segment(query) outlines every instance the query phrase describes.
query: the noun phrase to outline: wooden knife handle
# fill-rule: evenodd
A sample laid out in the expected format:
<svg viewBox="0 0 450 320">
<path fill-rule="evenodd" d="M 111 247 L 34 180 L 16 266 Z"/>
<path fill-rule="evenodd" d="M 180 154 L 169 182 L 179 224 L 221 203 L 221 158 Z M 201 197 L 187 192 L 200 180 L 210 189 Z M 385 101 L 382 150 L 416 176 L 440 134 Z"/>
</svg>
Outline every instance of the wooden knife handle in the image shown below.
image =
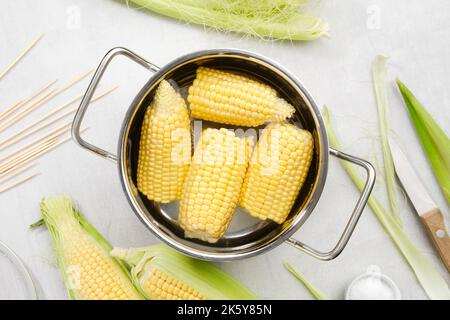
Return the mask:
<svg viewBox="0 0 450 320">
<path fill-rule="evenodd" d="M 447 269 L 450 273 L 450 238 L 448 233 L 445 227 L 444 219 L 442 214 L 440 210 L 436 208 L 422 215 L 421 216 L 422 221 L 426 228 L 428 233 L 432 240 L 434 245 L 437 249 L 439 254 Z"/>
</svg>

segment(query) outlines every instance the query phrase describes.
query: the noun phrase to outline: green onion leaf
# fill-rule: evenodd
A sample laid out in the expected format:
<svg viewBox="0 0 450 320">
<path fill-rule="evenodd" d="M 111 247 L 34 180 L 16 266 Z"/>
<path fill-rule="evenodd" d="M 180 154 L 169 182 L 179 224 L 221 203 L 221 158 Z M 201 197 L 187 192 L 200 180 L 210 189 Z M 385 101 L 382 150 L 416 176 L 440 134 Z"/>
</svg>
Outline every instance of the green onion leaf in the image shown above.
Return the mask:
<svg viewBox="0 0 450 320">
<path fill-rule="evenodd" d="M 296 40 L 313 40 L 319 37 L 328 35 L 328 24 L 319 18 L 304 12 L 305 0 L 257 0 L 182 0 L 129 0 L 144 8 L 165 16 L 195 24 L 207 26 L 223 31 L 230 31 L 244 33 L 259 37 L 266 38 Z"/>
<path fill-rule="evenodd" d="M 450 300 L 450 290 L 445 280 L 415 245 L 411 241 L 403 229 L 398 225 L 394 219 L 379 202 L 376 197 L 372 195 L 369 199 L 368 203 L 376 217 L 382 225 L 415 274 L 419 282 L 422 286 L 427 294 L 432 299 Z M 328 110 L 325 105 L 323 114 L 329 137 L 331 146 L 341 150 L 341 144 L 331 124 Z M 357 188 L 362 191 L 364 187 L 364 182 L 351 164 L 345 161 L 340 162 Z"/>
<path fill-rule="evenodd" d="M 322 293 L 317 289 L 301 274 L 288 262 L 284 262 L 284 265 L 286 269 L 302 283 L 317 300 L 330 300 L 326 295 Z"/>
<path fill-rule="evenodd" d="M 423 106 L 406 86 L 401 81 L 397 79 L 397 84 L 409 112 L 412 121 L 430 162 L 435 175 L 439 183 L 443 193 L 448 202 L 450 203 L 450 142 L 449 138 Z"/>
<path fill-rule="evenodd" d="M 372 73 L 374 90 L 376 98 L 378 114 L 378 121 L 380 130 L 382 151 L 384 163 L 384 169 L 387 191 L 391 210 L 396 220 L 401 227 L 402 223 L 399 213 L 398 208 L 397 185 L 395 171 L 388 138 L 389 133 L 388 120 L 387 118 L 389 110 L 388 97 L 386 85 L 386 72 L 385 63 L 387 59 L 385 56 L 378 55 L 375 59 L 372 66 Z"/>
</svg>

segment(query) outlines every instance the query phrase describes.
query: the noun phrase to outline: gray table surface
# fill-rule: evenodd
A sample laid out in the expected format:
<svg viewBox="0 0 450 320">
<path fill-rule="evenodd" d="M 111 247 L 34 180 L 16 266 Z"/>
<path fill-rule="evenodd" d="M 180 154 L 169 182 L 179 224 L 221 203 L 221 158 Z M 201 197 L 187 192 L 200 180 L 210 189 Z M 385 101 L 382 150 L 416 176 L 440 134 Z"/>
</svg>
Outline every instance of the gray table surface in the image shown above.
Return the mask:
<svg viewBox="0 0 450 320">
<path fill-rule="evenodd" d="M 106 51 L 120 45 L 131 49 L 160 66 L 185 53 L 210 48 L 241 48 L 259 53 L 278 61 L 301 79 L 320 105 L 328 104 L 336 128 L 343 140 L 345 151 L 372 161 L 378 170 L 378 181 L 374 192 L 387 206 L 378 133 L 377 117 L 371 80 L 370 65 L 375 56 L 380 53 L 388 55 L 389 97 L 391 106 L 390 127 L 448 220 L 449 208 L 438 187 L 401 100 L 393 84 L 393 79 L 398 76 L 413 90 L 447 132 L 450 118 L 450 40 L 450 2 L 442 0 L 424 1 L 417 0 L 385 1 L 338 0 L 321 1 L 314 9 L 330 23 L 332 38 L 308 43 L 273 42 L 247 38 L 234 34 L 225 34 L 175 21 L 150 13 L 129 8 L 120 1 L 98 0 L 18 0 L 0 2 L 0 69 L 4 68 L 38 33 L 46 33 L 41 42 L 0 84 L 0 109 L 29 94 L 48 81 L 58 79 L 60 84 L 74 76 L 95 67 Z M 46 230 L 30 231 L 27 226 L 39 218 L 39 200 L 46 195 L 67 194 L 77 200 L 83 213 L 112 244 L 120 246 L 142 246 L 159 242 L 135 217 L 122 191 L 115 165 L 83 150 L 70 141 L 41 159 L 34 170 L 43 173 L 38 178 L 10 192 L 0 195 L 0 240 L 6 243 L 24 260 L 38 285 L 40 299 L 62 299 L 66 297 Z M 371 211 L 367 208 L 348 246 L 339 258 L 331 262 L 320 262 L 284 244 L 266 254 L 241 261 L 220 265 L 264 298 L 283 299 L 311 299 L 310 294 L 282 267 L 282 261 L 289 260 L 317 287 L 334 299 L 342 299 L 347 285 L 369 265 L 376 264 L 397 283 L 405 299 L 425 299 L 426 295 L 413 274 Z M 85 134 L 87 140 L 115 152 L 121 120 L 132 98 L 148 76 L 145 70 L 121 60 L 115 62 L 103 82 L 103 88 L 118 84 L 121 88 L 88 111 L 86 122 L 91 128 Z M 295 237 L 321 249 L 330 248 L 339 236 L 358 194 L 336 159 L 331 159 L 326 187 L 317 208 Z M 448 281 L 448 276 L 417 218 L 404 198 L 401 202 L 401 214 L 405 230 L 417 246 Z M 0 134 L 3 138 L 84 90 L 88 84 L 84 81 L 28 117 L 15 127 Z"/>
</svg>

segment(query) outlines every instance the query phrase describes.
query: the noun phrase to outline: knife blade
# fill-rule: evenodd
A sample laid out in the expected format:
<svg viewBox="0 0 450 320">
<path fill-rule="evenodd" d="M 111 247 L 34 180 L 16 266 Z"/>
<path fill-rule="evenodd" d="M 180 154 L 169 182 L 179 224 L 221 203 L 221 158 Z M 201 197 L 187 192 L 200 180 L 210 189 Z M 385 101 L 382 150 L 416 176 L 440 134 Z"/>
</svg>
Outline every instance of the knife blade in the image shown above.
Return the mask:
<svg viewBox="0 0 450 320">
<path fill-rule="evenodd" d="M 436 203 L 434 202 L 418 176 L 406 157 L 398 145 L 392 138 L 389 138 L 389 143 L 396 173 L 396 174 L 415 209 L 418 214 L 422 215 L 438 207 Z"/>
<path fill-rule="evenodd" d="M 426 229 L 446 268 L 450 273 L 450 238 L 445 226 L 443 215 L 437 205 L 433 200 L 408 160 L 396 142 L 392 138 L 388 138 L 392 157 L 396 173 L 399 180 L 412 205 L 419 216 Z"/>
</svg>

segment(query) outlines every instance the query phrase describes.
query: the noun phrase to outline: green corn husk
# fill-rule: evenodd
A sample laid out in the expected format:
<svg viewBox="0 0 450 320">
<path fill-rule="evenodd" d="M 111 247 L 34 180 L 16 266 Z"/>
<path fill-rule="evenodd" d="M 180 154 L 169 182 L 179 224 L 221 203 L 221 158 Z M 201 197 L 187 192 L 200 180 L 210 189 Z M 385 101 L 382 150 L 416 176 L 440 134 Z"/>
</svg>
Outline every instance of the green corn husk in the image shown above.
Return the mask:
<svg viewBox="0 0 450 320">
<path fill-rule="evenodd" d="M 450 203 L 450 140 L 446 134 L 435 121 L 432 116 L 428 113 L 424 107 L 416 98 L 412 93 L 401 81 L 397 79 L 397 84 L 409 112 L 412 121 L 433 169 L 435 175 L 440 185 L 442 191 L 448 203 Z"/>
<path fill-rule="evenodd" d="M 287 270 L 304 285 L 313 296 L 318 300 L 331 300 L 328 297 L 317 289 L 301 274 L 289 263 L 284 261 L 284 265 Z"/>
<path fill-rule="evenodd" d="M 410 240 L 404 230 L 398 225 L 394 219 L 379 202 L 375 196 L 371 195 L 368 201 L 369 206 L 404 258 L 413 271 L 424 290 L 431 299 L 444 300 L 450 300 L 450 291 L 446 282 L 436 269 L 421 252 Z M 327 107 L 325 106 L 323 110 L 323 114 L 331 146 L 341 150 L 341 143 L 332 127 Z M 357 188 L 362 191 L 364 187 L 364 182 L 354 168 L 349 162 L 342 161 L 340 162 Z"/>
<path fill-rule="evenodd" d="M 156 297 L 146 284 L 149 280 L 155 270 L 159 271 L 170 278 L 182 283 L 195 290 L 208 300 L 233 299 L 249 300 L 258 299 L 256 295 L 243 285 L 229 275 L 208 262 L 197 260 L 184 255 L 165 245 L 160 244 L 142 248 L 133 248 L 127 249 L 119 248 L 115 248 L 111 251 L 111 255 L 122 260 L 131 266 L 131 272 L 134 283 L 144 296 L 150 299 L 179 299 L 174 292 L 166 288 L 166 292 L 175 296 Z"/>
<path fill-rule="evenodd" d="M 69 298 L 75 300 L 108 299 L 130 299 L 137 300 L 143 298 L 133 284 L 129 274 L 124 264 L 118 260 L 110 256 L 109 252 L 112 247 L 76 209 L 72 201 L 66 197 L 56 197 L 52 198 L 46 198 L 41 201 L 40 207 L 43 218 L 51 237 L 57 259 L 67 291 Z"/>
<path fill-rule="evenodd" d="M 267 0 L 198 0 L 129 0 L 141 7 L 165 16 L 195 24 L 207 26 L 223 31 L 229 31 L 243 33 L 264 38 L 295 40 L 313 40 L 328 35 L 328 24 L 314 16 L 306 13 L 302 10 L 307 0 L 277 0 L 273 1 Z"/>
<path fill-rule="evenodd" d="M 380 55 L 375 58 L 372 67 L 372 73 L 374 89 L 377 104 L 378 116 L 378 120 L 380 131 L 381 142 L 383 159 L 384 163 L 385 178 L 388 196 L 391 210 L 397 222 L 401 227 L 402 223 L 399 213 L 398 207 L 397 184 L 394 166 L 388 139 L 389 131 L 387 114 L 388 116 L 389 107 L 387 90 L 386 85 L 386 72 L 385 63 L 387 59 L 386 57 Z"/>
</svg>

